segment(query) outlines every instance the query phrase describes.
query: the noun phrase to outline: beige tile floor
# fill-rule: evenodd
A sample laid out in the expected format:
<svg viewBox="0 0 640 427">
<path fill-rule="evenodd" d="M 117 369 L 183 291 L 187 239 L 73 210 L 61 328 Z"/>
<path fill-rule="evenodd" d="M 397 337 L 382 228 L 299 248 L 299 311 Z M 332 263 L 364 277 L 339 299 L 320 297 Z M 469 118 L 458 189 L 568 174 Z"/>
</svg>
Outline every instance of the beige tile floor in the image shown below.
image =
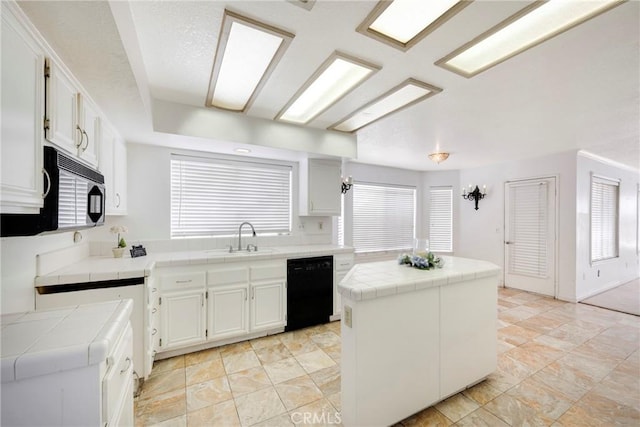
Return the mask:
<svg viewBox="0 0 640 427">
<path fill-rule="evenodd" d="M 398 426 L 589 426 L 640 426 L 640 317 L 586 305 L 566 303 L 513 289 L 500 289 L 498 305 L 498 370 L 483 382 L 402 421 Z M 340 405 L 340 323 L 328 324 L 203 351 L 156 362 L 152 372 L 135 403 L 136 425 L 141 426 L 278 426 L 305 425 L 304 414 L 317 414 L 316 420 L 325 420 L 327 425 L 335 425 Z"/>
</svg>

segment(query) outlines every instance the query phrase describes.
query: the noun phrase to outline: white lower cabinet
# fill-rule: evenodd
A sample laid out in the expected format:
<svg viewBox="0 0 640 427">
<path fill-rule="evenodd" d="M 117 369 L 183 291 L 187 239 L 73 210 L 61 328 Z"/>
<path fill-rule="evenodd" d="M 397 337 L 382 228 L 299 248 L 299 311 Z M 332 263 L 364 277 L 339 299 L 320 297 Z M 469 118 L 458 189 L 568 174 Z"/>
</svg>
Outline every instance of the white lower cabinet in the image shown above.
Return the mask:
<svg viewBox="0 0 640 427">
<path fill-rule="evenodd" d="M 280 327 L 285 325 L 285 316 L 286 310 L 284 306 L 286 299 L 285 282 L 282 280 L 251 284 L 251 331 L 257 331 Z"/>
<path fill-rule="evenodd" d="M 203 343 L 206 338 L 205 290 L 189 290 L 187 291 L 182 291 L 163 293 L 160 301 L 162 333 L 160 344 L 162 350 L 166 350 Z"/>
<path fill-rule="evenodd" d="M 209 332 L 208 337 L 213 340 L 245 335 L 249 333 L 247 304 L 248 294 L 248 289 L 247 285 L 242 285 L 238 286 L 231 286 L 211 287 L 208 292 L 209 306 Z"/>
<path fill-rule="evenodd" d="M 194 266 L 169 269 L 163 274 L 162 269 L 158 269 L 160 288 L 161 339 L 157 352 L 173 350 L 209 343 L 238 340 L 265 332 L 277 331 L 286 325 L 286 260 L 275 260 L 247 262 L 240 261 L 227 264 Z"/>
</svg>

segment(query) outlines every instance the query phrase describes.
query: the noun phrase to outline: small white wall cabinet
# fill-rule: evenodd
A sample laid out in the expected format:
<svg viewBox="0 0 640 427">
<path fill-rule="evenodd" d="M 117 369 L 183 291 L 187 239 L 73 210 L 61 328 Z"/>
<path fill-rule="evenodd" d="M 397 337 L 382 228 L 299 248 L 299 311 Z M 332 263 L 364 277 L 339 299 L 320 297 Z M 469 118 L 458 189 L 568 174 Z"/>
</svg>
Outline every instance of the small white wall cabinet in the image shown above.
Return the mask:
<svg viewBox="0 0 640 427">
<path fill-rule="evenodd" d="M 299 214 L 303 216 L 339 216 L 341 209 L 341 164 L 339 160 L 325 159 L 305 159 L 300 162 L 299 177 L 300 175 L 299 200 Z"/>
<path fill-rule="evenodd" d="M 78 156 L 94 167 L 98 165 L 98 151 L 101 140 L 101 119 L 97 109 L 87 98 L 80 96 L 78 109 L 81 114 L 78 126 L 82 129 L 80 137 L 81 137 L 78 147 Z"/>
<path fill-rule="evenodd" d="M 101 127 L 101 139 L 99 149 L 99 169 L 105 177 L 106 193 L 106 211 L 107 215 L 123 215 L 127 213 L 127 193 L 126 189 L 127 181 L 127 159 L 126 144 L 115 132 L 110 126 L 104 123 Z"/>
<path fill-rule="evenodd" d="M 2 1 L 1 50 L 1 127 L 0 150 L 2 154 L 0 161 L 0 213 L 38 213 L 43 204 L 42 143 L 43 137 L 44 92 L 44 53 L 33 37 L 24 28 L 12 12 L 13 5 Z"/>
</svg>

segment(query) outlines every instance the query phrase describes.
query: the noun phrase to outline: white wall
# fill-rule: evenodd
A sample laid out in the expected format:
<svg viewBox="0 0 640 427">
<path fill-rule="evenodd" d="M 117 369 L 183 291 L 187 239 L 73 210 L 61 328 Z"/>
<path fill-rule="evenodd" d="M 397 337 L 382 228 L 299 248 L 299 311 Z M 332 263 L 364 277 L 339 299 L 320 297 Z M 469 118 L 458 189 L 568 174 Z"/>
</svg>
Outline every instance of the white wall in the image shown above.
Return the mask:
<svg viewBox="0 0 640 427">
<path fill-rule="evenodd" d="M 504 268 L 504 186 L 507 181 L 528 178 L 556 176 L 558 188 L 558 233 L 557 298 L 574 302 L 576 298 L 576 260 L 575 256 L 576 242 L 575 190 L 576 186 L 576 150 L 549 156 L 460 171 L 460 187 L 457 192 L 460 199 L 458 245 L 456 255 L 490 261 Z M 462 199 L 461 194 L 462 186 L 487 184 L 487 196 L 479 202 L 479 210 L 475 212 L 473 203 Z"/>
<path fill-rule="evenodd" d="M 624 283 L 640 276 L 640 267 L 637 249 L 638 224 L 637 219 L 638 211 L 638 186 L 640 182 L 639 172 L 624 168 L 617 167 L 609 163 L 598 160 L 587 154 L 580 153 L 577 157 L 576 215 L 577 223 L 576 246 L 576 275 L 577 281 L 576 298 L 581 300 L 615 286 Z M 592 174 L 620 180 L 619 197 L 619 258 L 598 262 L 592 265 L 590 261 L 590 190 Z"/>
<path fill-rule="evenodd" d="M 214 248 L 220 248 L 232 243 L 237 246 L 237 237 L 209 238 L 170 239 L 170 155 L 174 153 L 197 155 L 199 153 L 148 145 L 131 143 L 127 145 L 128 165 L 128 216 L 107 218 L 107 226 L 103 227 L 96 239 L 104 242 L 101 253 L 109 255 L 113 236 L 109 234 L 109 227 L 114 224 L 126 225 L 130 231 L 124 236 L 129 244 L 144 244 L 148 251 L 195 250 Z M 297 167 L 294 166 L 293 181 L 293 204 L 292 233 L 288 236 L 260 237 L 260 230 L 256 230 L 258 238 L 250 241 L 262 246 L 275 246 L 299 244 L 331 244 L 331 217 L 297 217 Z"/>
<path fill-rule="evenodd" d="M 53 234 L 24 237 L 4 237 L 0 239 L 0 282 L 1 314 L 26 311 L 35 309 L 35 291 L 34 282 L 36 275 L 36 255 L 54 250 L 65 248 L 73 245 L 73 232 L 67 232 Z M 81 230 L 85 242 L 91 240 L 97 230 Z"/>
</svg>

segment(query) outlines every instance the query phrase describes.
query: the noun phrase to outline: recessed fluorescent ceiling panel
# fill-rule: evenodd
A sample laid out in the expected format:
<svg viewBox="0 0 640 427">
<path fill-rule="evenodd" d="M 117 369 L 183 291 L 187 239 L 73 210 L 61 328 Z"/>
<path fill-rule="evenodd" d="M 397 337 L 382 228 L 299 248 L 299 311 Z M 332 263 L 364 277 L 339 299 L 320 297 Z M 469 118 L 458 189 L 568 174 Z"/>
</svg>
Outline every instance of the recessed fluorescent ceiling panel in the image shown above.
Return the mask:
<svg viewBox="0 0 640 427">
<path fill-rule="evenodd" d="M 466 77 L 471 77 L 561 33 L 622 3 L 620 0 L 597 1 L 573 0 L 551 0 L 547 2 L 538 1 L 528 6 L 438 61 L 435 64 Z"/>
<path fill-rule="evenodd" d="M 206 104 L 220 108 L 235 111 L 245 111 L 252 103 L 291 41 L 295 35 L 276 28 L 236 14 L 225 9 L 221 32 L 219 40 Z"/>
<path fill-rule="evenodd" d="M 442 91 L 442 89 L 414 79 L 409 79 L 364 106 L 351 115 L 330 127 L 330 129 L 348 132 L 353 132 L 377 120 L 401 109 L 412 105 L 430 97 Z"/>
<path fill-rule="evenodd" d="M 299 90 L 275 118 L 294 123 L 304 124 L 309 122 L 328 108 L 380 69 L 380 67 L 341 53 L 337 52 L 331 55 Z"/>
<path fill-rule="evenodd" d="M 473 1 L 447 0 L 395 0 L 391 2 L 383 0 L 379 2 L 363 22 L 358 26 L 357 31 L 405 51 L 417 43 Z"/>
</svg>

